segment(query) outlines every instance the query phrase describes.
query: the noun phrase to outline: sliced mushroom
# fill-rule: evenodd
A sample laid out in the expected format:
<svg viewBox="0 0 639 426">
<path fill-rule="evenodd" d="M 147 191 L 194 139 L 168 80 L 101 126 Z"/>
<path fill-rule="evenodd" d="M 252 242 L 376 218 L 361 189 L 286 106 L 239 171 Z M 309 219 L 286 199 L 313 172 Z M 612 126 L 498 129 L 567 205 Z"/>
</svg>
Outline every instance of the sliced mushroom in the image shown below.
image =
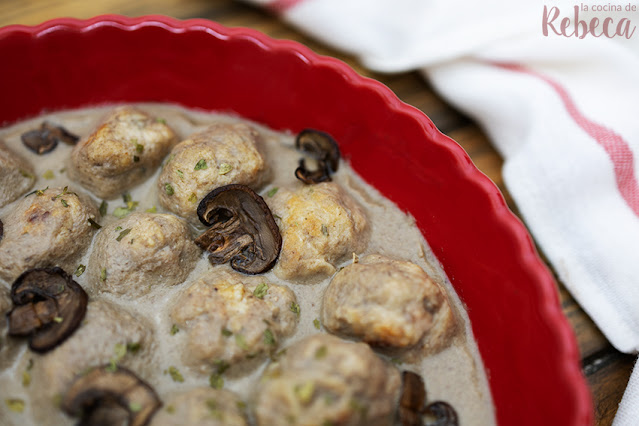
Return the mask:
<svg viewBox="0 0 639 426">
<path fill-rule="evenodd" d="M 58 267 L 52 268 L 38 268 L 29 270 L 20 275 L 13 284 L 11 290 L 11 296 L 14 307 L 7 315 L 9 326 L 9 336 L 30 336 L 29 347 L 36 352 L 45 352 L 52 349 L 63 342 L 77 329 L 85 315 L 88 297 L 82 288 L 73 280 L 71 276 Z"/>
<path fill-rule="evenodd" d="M 426 420 L 423 426 L 458 426 L 458 417 L 456 412 L 450 404 L 442 401 L 437 401 L 426 406 L 423 413 Z"/>
<path fill-rule="evenodd" d="M 402 426 L 422 426 L 422 418 L 421 413 L 426 401 L 426 392 L 424 382 L 420 375 L 414 373 L 409 371 L 402 372 L 402 388 L 399 403 L 399 408 L 398 413 Z"/>
<path fill-rule="evenodd" d="M 74 381 L 65 395 L 61 406 L 64 411 L 72 416 L 81 417 L 79 425 L 115 424 L 113 417 L 118 417 L 118 414 L 125 413 L 129 426 L 142 426 L 147 424 L 162 404 L 156 392 L 146 382 L 139 378 L 131 371 L 122 367 L 118 367 L 114 370 L 108 365 L 95 368 Z"/>
<path fill-rule="evenodd" d="M 234 270 L 247 274 L 257 274 L 265 272 L 273 267 L 280 253 L 282 241 L 279 229 L 268 206 L 261 197 L 248 187 L 244 185 L 233 184 L 217 188 L 210 192 L 200 203 L 197 210 L 198 216 L 202 223 L 210 228 L 194 241 L 202 249 L 209 251 L 209 259 L 212 264 L 221 264 L 230 261 L 231 266 Z"/>
<path fill-rule="evenodd" d="M 305 159 L 300 159 L 299 166 L 295 171 L 295 175 L 298 179 L 307 184 L 313 184 L 331 180 L 330 175 L 338 170 L 340 155 L 339 148 L 335 140 L 327 133 L 311 129 L 306 129 L 299 133 L 296 139 L 295 145 L 298 150 L 317 161 L 317 170 L 308 170 L 306 167 Z"/>
<path fill-rule="evenodd" d="M 78 141 L 79 137 L 70 132 L 61 126 L 57 126 L 45 121 L 41 124 L 40 128 L 29 131 L 21 135 L 21 140 L 26 147 L 39 155 L 45 154 L 56 148 L 58 143 L 61 142 L 71 145 L 75 145 Z"/>
</svg>

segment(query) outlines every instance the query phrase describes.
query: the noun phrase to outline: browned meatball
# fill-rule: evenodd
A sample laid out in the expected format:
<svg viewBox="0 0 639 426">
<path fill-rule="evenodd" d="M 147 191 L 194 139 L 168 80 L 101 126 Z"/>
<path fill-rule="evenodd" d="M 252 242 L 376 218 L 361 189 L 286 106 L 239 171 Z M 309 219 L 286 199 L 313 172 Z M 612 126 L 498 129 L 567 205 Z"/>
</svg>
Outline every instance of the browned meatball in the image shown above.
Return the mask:
<svg viewBox="0 0 639 426">
<path fill-rule="evenodd" d="M 4 143 L 0 140 L 0 208 L 13 201 L 33 187 L 35 181 L 35 177 L 33 169 L 29 163 L 18 155 L 7 148 Z"/>
<path fill-rule="evenodd" d="M 331 332 L 361 339 L 371 344 L 401 348 L 409 347 L 415 345 L 423 339 L 426 346 L 433 348 L 442 348 L 448 345 L 455 329 L 455 317 L 443 290 L 418 266 L 408 261 L 395 260 L 379 255 L 371 255 L 363 258 L 357 263 L 349 265 L 335 275 L 324 295 L 322 313 L 322 323 Z"/>
<path fill-rule="evenodd" d="M 199 201 L 213 189 L 229 184 L 242 184 L 257 188 L 263 180 L 266 164 L 263 156 L 259 149 L 258 134 L 256 130 L 245 124 L 220 123 L 213 125 L 201 132 L 194 134 L 174 147 L 157 181 L 160 204 L 170 211 L 185 218 L 194 223 L 198 223 L 196 212 Z"/>
<path fill-rule="evenodd" d="M 156 286 L 166 287 L 182 283 L 191 271 L 201 252 L 191 240 L 189 230 L 184 220 L 168 214 L 134 213 L 122 219 L 102 228 L 97 235 L 88 265 L 88 282 L 92 290 L 99 292 L 107 292 L 134 298 L 147 293 Z"/>
<path fill-rule="evenodd" d="M 151 422 L 151 426 L 247 426 L 248 422 L 242 408 L 243 403 L 237 395 L 227 390 L 218 390 L 207 387 L 202 387 L 178 394 L 164 401 L 164 408 L 155 415 Z"/>
<path fill-rule="evenodd" d="M 116 197 L 150 177 L 177 140 L 173 130 L 165 124 L 135 108 L 126 106 L 118 108 L 108 115 L 96 131 L 87 138 L 82 140 L 74 147 L 68 172 L 71 179 L 75 180 L 99 197 L 109 199 Z"/>
<path fill-rule="evenodd" d="M 258 355 L 275 351 L 281 339 L 289 335 L 293 332 L 297 322 L 297 315 L 291 311 L 291 304 L 296 301 L 294 293 L 286 287 L 269 283 L 264 278 L 256 276 L 248 276 L 219 268 L 214 268 L 193 284 L 179 296 L 171 312 L 171 319 L 186 336 L 184 351 L 184 362 L 194 366 L 211 365 L 220 362 L 233 364 Z"/>
<path fill-rule="evenodd" d="M 398 370 L 380 359 L 367 344 L 348 342 L 327 334 L 317 334 L 289 346 L 281 359 L 268 366 L 257 388 L 255 413 L 258 425 L 285 425 L 289 424 L 306 425 L 388 425 L 392 423 L 398 400 L 401 381 Z"/>
<path fill-rule="evenodd" d="M 40 356 L 30 352 L 25 355 L 33 359 L 33 367 L 31 371 L 32 382 L 30 386 L 34 407 L 39 407 L 35 414 L 39 424 L 54 424 L 54 421 L 44 421 L 54 408 L 56 395 L 64 395 L 74 378 L 91 367 L 113 363 L 129 368 L 143 378 L 150 377 L 158 367 L 152 356 L 157 349 L 154 342 L 151 324 L 137 313 L 131 312 L 125 308 L 104 300 L 96 300 L 88 304 L 86 316 L 81 325 L 70 338 L 52 351 Z"/>
<path fill-rule="evenodd" d="M 281 218 L 279 225 L 283 241 L 280 257 L 274 271 L 277 276 L 284 279 L 296 279 L 319 275 L 329 275 L 335 272 L 335 264 L 342 258 L 364 250 L 368 241 L 368 227 L 366 215 L 361 207 L 337 183 L 322 183 L 315 185 L 301 187 L 293 192 L 284 188 L 279 189 L 277 193 L 267 201 L 274 214 Z"/>
<path fill-rule="evenodd" d="M 98 211 L 93 201 L 70 190 L 66 191 L 62 188 L 51 188 L 34 193 L 17 202 L 14 208 L 2 219 L 4 223 L 4 235 L 0 243 L 0 276 L 8 281 L 12 281 L 23 272 L 35 267 L 60 266 L 68 272 L 75 270 L 79 256 L 84 252 L 90 243 L 94 230 L 88 220 L 97 218 Z"/>
</svg>

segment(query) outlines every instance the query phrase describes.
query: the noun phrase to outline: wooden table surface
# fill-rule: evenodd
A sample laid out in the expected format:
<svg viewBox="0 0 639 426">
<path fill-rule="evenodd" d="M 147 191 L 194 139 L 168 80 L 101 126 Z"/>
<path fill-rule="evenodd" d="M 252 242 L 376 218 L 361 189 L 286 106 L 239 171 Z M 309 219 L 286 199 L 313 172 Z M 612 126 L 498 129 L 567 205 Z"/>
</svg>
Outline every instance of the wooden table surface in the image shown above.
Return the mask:
<svg viewBox="0 0 639 426">
<path fill-rule="evenodd" d="M 34 25 L 49 19 L 63 16 L 86 18 L 105 13 L 115 13 L 130 16 L 138 16 L 148 14 L 162 14 L 182 19 L 195 18 L 207 18 L 228 26 L 241 26 L 257 29 L 275 38 L 297 40 L 320 54 L 336 57 L 344 61 L 361 74 L 381 81 L 397 94 L 400 99 L 418 108 L 430 117 L 441 131 L 460 143 L 469 154 L 476 166 L 493 180 L 502 191 L 511 209 L 517 214 L 517 209 L 503 183 L 501 169 L 503 160 L 493 148 L 483 131 L 471 120 L 457 111 L 440 98 L 418 74 L 413 72 L 391 75 L 377 74 L 362 68 L 354 59 L 318 43 L 283 23 L 274 16 L 254 7 L 232 0 L 46 0 L 0 0 L 0 26 L 12 24 Z M 560 294 L 563 311 L 574 328 L 581 352 L 582 366 L 592 391 L 597 425 L 611 425 L 636 357 L 616 351 L 591 320 L 569 294 L 560 282 L 557 290 Z"/>
</svg>

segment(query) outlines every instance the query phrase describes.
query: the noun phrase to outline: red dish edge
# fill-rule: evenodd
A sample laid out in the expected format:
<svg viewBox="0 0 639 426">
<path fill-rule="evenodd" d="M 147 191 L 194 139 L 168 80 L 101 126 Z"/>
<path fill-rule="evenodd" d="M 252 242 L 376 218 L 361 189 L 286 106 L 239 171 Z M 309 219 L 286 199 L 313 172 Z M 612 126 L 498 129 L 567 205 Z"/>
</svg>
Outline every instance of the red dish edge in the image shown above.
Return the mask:
<svg viewBox="0 0 639 426">
<path fill-rule="evenodd" d="M 272 39 L 252 29 L 240 28 L 227 28 L 207 20 L 198 19 L 183 21 L 161 16 L 149 16 L 130 18 L 114 15 L 107 15 L 85 20 L 80 20 L 65 18 L 52 20 L 37 26 L 29 27 L 16 25 L 0 28 L 0 44 L 4 38 L 17 33 L 23 33 L 33 38 L 45 37 L 57 31 L 75 30 L 83 33 L 106 26 L 131 31 L 150 26 L 162 28 L 173 33 L 203 31 L 218 39 L 242 39 L 257 46 L 263 50 L 295 55 L 298 59 L 314 67 L 326 68 L 337 74 L 359 90 L 368 92 L 372 96 L 381 98 L 393 112 L 413 121 L 418 125 L 430 141 L 447 151 L 461 175 L 491 206 L 491 217 L 485 218 L 509 238 L 517 251 L 515 258 L 529 280 L 526 285 L 532 285 L 533 295 L 538 296 L 538 307 L 541 311 L 541 318 L 547 321 L 558 364 L 556 382 L 547 384 L 548 388 L 559 387 L 568 393 L 568 400 L 563 401 L 572 415 L 560 424 L 580 425 L 593 423 L 593 411 L 590 395 L 579 366 L 579 355 L 574 335 L 560 308 L 558 295 L 553 278 L 539 257 L 528 233 L 520 221 L 507 207 L 502 195 L 492 182 L 474 166 L 465 151 L 456 143 L 441 133 L 427 117 L 418 110 L 400 101 L 387 87 L 376 81 L 359 76 L 347 65 L 333 58 L 319 56 L 296 42 Z M 499 374 L 497 367 L 489 365 L 484 355 L 491 352 L 478 338 L 480 350 L 490 371 L 491 385 L 497 408 L 497 416 L 500 424 L 529 424 L 524 416 L 517 418 L 518 410 L 512 403 L 516 389 L 496 389 L 492 379 Z M 24 118 L 24 112 L 14 116 L 1 116 L 8 121 Z M 446 255 L 436 247 L 432 247 L 438 256 Z M 546 418 L 545 424 L 554 424 L 554 420 Z M 26 115 L 34 115 L 40 111 L 29 111 Z M 454 276 L 449 275 L 455 286 Z M 468 314 L 473 318 L 472 308 Z M 546 411 L 542 405 L 538 410 Z M 418 222 L 424 232 L 423 224 Z"/>
</svg>

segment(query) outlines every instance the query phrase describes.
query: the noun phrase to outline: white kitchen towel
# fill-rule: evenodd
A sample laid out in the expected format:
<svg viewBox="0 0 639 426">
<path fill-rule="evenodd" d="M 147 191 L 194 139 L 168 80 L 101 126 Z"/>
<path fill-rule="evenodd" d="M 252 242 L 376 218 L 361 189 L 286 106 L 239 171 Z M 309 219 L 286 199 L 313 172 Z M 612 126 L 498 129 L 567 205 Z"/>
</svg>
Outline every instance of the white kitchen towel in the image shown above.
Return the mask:
<svg viewBox="0 0 639 426">
<path fill-rule="evenodd" d="M 636 3 L 600 1 L 583 3 L 567 0 L 249 0 L 271 9 L 304 32 L 359 58 L 364 65 L 379 72 L 398 72 L 419 69 L 441 95 L 480 124 L 505 159 L 503 178 L 528 226 L 561 279 L 617 349 L 633 354 L 639 350 L 639 187 L 635 157 L 639 155 L 639 31 L 635 31 L 639 19 Z M 634 372 L 616 418 L 615 426 L 636 425 L 639 420 L 639 371 Z"/>
</svg>

